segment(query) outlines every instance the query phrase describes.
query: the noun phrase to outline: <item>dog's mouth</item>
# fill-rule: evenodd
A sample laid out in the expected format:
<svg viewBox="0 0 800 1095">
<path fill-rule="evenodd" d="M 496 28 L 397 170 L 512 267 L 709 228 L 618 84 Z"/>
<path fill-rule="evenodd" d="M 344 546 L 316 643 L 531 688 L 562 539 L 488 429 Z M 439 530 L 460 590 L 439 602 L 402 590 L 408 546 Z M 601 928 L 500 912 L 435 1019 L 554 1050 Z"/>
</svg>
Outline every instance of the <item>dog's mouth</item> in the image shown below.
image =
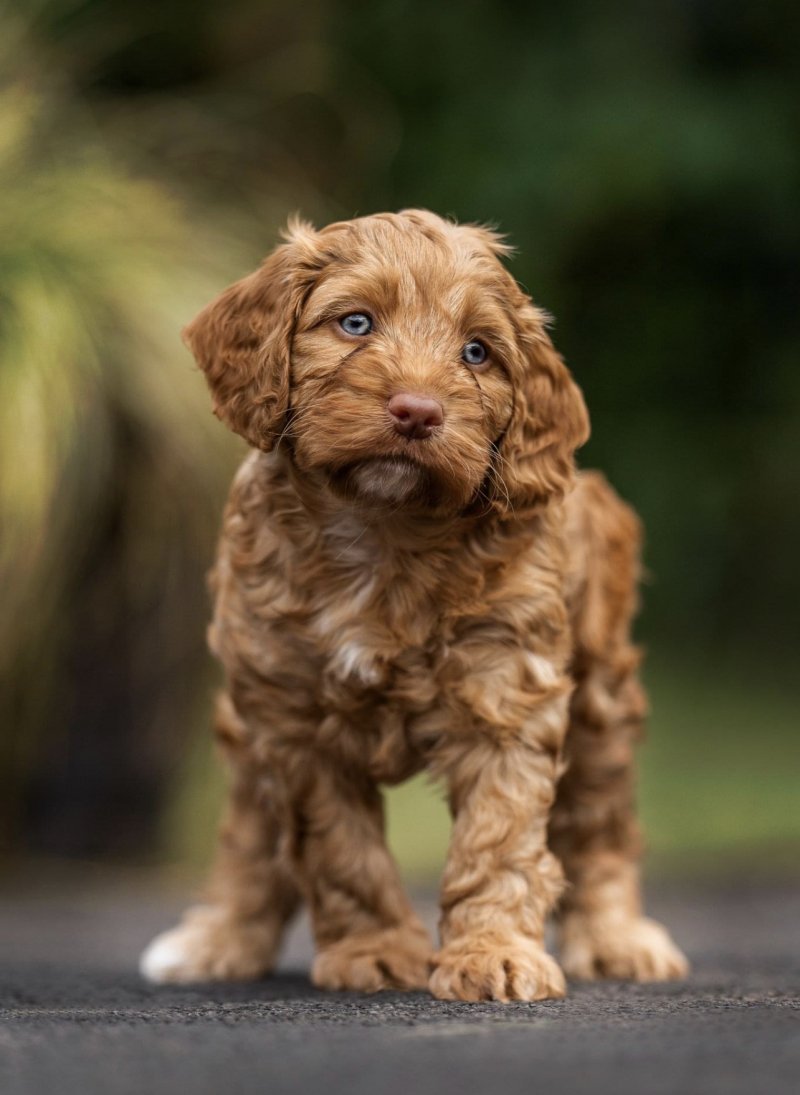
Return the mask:
<svg viewBox="0 0 800 1095">
<path fill-rule="evenodd" d="M 407 456 L 381 456 L 356 461 L 335 470 L 331 475 L 331 485 L 336 491 L 349 499 L 369 505 L 397 507 L 414 504 L 428 508 L 435 507 L 440 500 L 441 490 L 431 470 Z"/>
</svg>

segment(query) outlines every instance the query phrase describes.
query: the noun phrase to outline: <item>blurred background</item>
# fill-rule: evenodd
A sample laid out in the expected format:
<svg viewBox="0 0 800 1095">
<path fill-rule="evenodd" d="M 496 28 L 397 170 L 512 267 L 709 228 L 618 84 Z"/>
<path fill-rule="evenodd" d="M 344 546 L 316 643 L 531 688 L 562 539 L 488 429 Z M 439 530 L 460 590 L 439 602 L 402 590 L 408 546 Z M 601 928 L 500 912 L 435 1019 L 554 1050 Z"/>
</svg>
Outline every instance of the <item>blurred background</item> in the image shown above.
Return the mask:
<svg viewBox="0 0 800 1095">
<path fill-rule="evenodd" d="M 203 644 L 209 608 L 205 585 L 226 488 L 244 449 L 210 414 L 208 393 L 178 334 L 197 309 L 269 250 L 289 213 L 298 210 L 317 223 L 411 205 L 498 225 L 518 247 L 512 271 L 556 318 L 555 339 L 587 394 L 595 431 L 581 462 L 602 467 L 645 518 L 649 575 L 638 633 L 646 647 L 653 713 L 640 784 L 653 871 L 789 871 L 799 852 L 797 669 L 800 646 L 799 268 L 800 184 L 798 17 L 790 1 L 658 0 L 648 3 L 348 0 L 29 0 L 0 8 L 0 869 L 57 862 L 202 867 L 208 857 L 223 783 L 212 754 L 208 712 L 218 673 Z M 411 879 L 433 878 L 446 846 L 448 822 L 437 792 L 418 781 L 389 796 L 390 837 Z"/>
</svg>

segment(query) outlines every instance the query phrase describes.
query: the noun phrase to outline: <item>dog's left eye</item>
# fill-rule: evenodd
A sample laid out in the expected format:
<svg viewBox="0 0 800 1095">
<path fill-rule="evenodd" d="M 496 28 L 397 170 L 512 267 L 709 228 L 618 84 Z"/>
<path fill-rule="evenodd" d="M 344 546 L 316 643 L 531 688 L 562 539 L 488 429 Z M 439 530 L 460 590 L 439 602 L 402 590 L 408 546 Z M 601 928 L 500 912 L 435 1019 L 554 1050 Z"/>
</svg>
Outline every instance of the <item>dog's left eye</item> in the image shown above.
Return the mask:
<svg viewBox="0 0 800 1095">
<path fill-rule="evenodd" d="M 464 346 L 461 356 L 463 361 L 467 364 L 473 367 L 480 366 L 486 362 L 488 355 L 488 351 L 484 343 L 478 340 L 472 340 Z"/>
<path fill-rule="evenodd" d="M 368 334 L 372 329 L 373 323 L 371 317 L 363 313 L 352 313 L 341 318 L 339 321 L 341 327 L 348 335 L 362 336 Z"/>
</svg>

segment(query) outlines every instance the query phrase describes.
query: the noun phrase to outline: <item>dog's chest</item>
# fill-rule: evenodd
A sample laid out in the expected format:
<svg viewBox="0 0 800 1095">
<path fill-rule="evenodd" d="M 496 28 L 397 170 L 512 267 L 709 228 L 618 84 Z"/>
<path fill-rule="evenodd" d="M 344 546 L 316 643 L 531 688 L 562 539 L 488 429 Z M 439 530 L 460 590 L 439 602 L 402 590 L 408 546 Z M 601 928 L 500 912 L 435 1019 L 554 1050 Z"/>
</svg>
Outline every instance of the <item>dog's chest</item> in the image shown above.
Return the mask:
<svg viewBox="0 0 800 1095">
<path fill-rule="evenodd" d="M 433 703 L 437 690 L 436 681 L 444 644 L 437 609 L 400 575 L 389 581 L 375 568 L 363 568 L 352 581 L 331 589 L 325 604 L 314 615 L 310 628 L 322 664 L 317 686 L 321 706 L 328 714 L 320 729 L 325 747 L 337 755 L 344 749 L 348 766 L 362 765 L 376 781 L 392 784 L 405 779 L 423 766 L 424 744 L 414 730 L 416 717 Z"/>
<path fill-rule="evenodd" d="M 386 693 L 402 685 L 409 674 L 419 677 L 430 672 L 443 644 L 442 620 L 433 601 L 401 576 L 390 582 L 380 575 L 366 572 L 351 584 L 332 592 L 325 605 L 314 616 L 312 630 L 323 660 L 326 678 L 348 687 L 352 693 L 380 691 Z"/>
</svg>

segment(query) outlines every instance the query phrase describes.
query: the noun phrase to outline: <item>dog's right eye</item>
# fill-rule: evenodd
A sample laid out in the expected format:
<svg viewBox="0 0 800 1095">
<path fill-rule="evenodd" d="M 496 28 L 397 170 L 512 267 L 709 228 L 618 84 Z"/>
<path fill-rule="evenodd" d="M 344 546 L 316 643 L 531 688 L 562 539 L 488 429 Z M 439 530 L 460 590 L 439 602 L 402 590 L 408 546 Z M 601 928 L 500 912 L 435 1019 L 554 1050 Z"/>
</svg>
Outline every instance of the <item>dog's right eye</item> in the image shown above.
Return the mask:
<svg viewBox="0 0 800 1095">
<path fill-rule="evenodd" d="M 356 336 L 362 336 L 367 334 L 372 330 L 373 322 L 369 315 L 362 313 L 352 313 L 341 318 L 339 321 L 340 326 L 345 333 Z"/>
</svg>

